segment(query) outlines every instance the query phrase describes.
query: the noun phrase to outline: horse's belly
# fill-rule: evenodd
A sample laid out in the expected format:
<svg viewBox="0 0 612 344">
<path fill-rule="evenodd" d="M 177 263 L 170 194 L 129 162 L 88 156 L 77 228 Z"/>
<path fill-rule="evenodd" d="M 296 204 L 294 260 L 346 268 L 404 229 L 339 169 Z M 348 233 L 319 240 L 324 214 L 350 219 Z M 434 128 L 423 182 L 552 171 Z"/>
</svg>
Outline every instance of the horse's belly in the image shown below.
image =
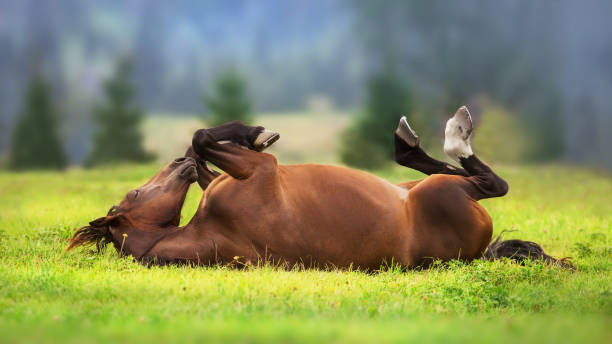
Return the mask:
<svg viewBox="0 0 612 344">
<path fill-rule="evenodd" d="M 371 196 L 353 192 L 342 193 L 343 190 L 336 190 L 332 195 L 319 194 L 312 197 L 303 194 L 296 197 L 279 209 L 273 225 L 263 236 L 256 232 L 252 239 L 260 244 L 267 242 L 271 251 L 275 252 L 287 260 L 318 264 L 330 264 L 341 267 L 356 266 L 364 267 L 379 266 L 384 261 L 403 260 L 404 246 L 407 235 L 407 216 L 403 202 L 395 197 L 375 198 Z"/>
<path fill-rule="evenodd" d="M 228 181 L 223 187 L 209 196 L 205 211 L 226 225 L 224 235 L 229 239 L 228 246 L 232 247 L 231 254 L 244 257 L 246 251 L 252 259 L 267 258 L 295 263 L 373 268 L 378 268 L 383 261 L 406 262 L 406 249 L 409 236 L 407 213 L 405 202 L 406 191 L 367 173 L 336 167 L 295 167 L 281 172 L 282 178 L 273 188 L 270 182 L 265 183 Z"/>
</svg>

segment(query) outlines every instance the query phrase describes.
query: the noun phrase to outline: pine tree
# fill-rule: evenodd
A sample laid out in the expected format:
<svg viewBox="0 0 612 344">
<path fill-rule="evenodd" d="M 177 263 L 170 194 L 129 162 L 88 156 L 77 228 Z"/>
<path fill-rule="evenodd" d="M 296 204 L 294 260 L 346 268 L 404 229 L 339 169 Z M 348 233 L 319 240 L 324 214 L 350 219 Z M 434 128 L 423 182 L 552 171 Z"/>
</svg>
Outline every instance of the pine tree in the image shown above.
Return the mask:
<svg viewBox="0 0 612 344">
<path fill-rule="evenodd" d="M 215 81 L 213 94 L 205 98 L 205 102 L 208 109 L 212 116 L 209 121 L 211 125 L 218 125 L 227 122 L 237 120 L 247 124 L 252 120 L 250 112 L 251 108 L 251 103 L 247 93 L 247 82 L 241 74 L 234 70 L 226 70 L 219 75 Z"/>
<path fill-rule="evenodd" d="M 21 113 L 13 133 L 10 159 L 9 163 L 10 167 L 17 170 L 30 169 L 63 169 L 67 164 L 67 159 L 58 132 L 58 121 L 53 107 L 50 88 L 41 73 L 36 72 L 30 81 L 25 94 Z"/>
<path fill-rule="evenodd" d="M 153 159 L 153 155 L 145 151 L 143 144 L 143 138 L 139 128 L 143 118 L 143 114 L 141 110 L 132 104 L 135 93 L 135 89 L 130 81 L 131 63 L 130 59 L 122 59 L 118 61 L 114 75 L 105 81 L 104 88 L 106 99 L 106 103 L 94 109 L 95 120 L 98 127 L 94 140 L 94 147 L 85 165 L 91 166 L 108 163 L 123 162 L 145 162 Z"/>
<path fill-rule="evenodd" d="M 367 168 L 377 168 L 392 158 L 394 149 L 394 138 L 393 134 L 402 115 L 410 115 L 414 110 L 408 87 L 390 70 L 386 70 L 371 79 L 368 84 L 367 93 L 367 98 L 364 115 L 357 118 L 353 124 L 342 136 L 341 160 L 347 164 L 358 167 Z"/>
</svg>

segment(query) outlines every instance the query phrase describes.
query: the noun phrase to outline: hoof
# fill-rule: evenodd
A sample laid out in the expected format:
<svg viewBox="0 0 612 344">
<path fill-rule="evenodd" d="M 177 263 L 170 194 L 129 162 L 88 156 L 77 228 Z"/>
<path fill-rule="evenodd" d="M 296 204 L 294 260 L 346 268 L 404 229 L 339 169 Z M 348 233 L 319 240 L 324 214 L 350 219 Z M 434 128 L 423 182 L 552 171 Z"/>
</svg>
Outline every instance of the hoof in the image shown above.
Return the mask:
<svg viewBox="0 0 612 344">
<path fill-rule="evenodd" d="M 473 155 L 470 143 L 470 139 L 473 129 L 473 125 L 470 113 L 466 106 L 461 106 L 456 112 L 452 118 L 448 120 L 446 124 L 445 135 L 444 150 L 447 155 L 456 161 L 458 161 L 462 158 L 466 158 Z"/>
<path fill-rule="evenodd" d="M 454 120 L 456 129 L 458 133 L 463 140 L 467 140 L 470 136 L 473 129 L 473 125 L 471 115 L 467 107 L 466 106 L 462 106 L 456 111 L 455 115 L 450 120 Z"/>
<path fill-rule="evenodd" d="M 268 130 L 265 129 L 264 131 L 260 133 L 254 141 L 253 146 L 256 151 L 263 151 L 277 141 L 280 137 L 280 135 L 276 132 Z"/>
<path fill-rule="evenodd" d="M 415 147 L 419 145 L 419 139 L 415 132 L 412 129 L 407 122 L 406 117 L 402 116 L 400 120 L 397 128 L 395 132 L 399 137 L 411 147 Z"/>
</svg>

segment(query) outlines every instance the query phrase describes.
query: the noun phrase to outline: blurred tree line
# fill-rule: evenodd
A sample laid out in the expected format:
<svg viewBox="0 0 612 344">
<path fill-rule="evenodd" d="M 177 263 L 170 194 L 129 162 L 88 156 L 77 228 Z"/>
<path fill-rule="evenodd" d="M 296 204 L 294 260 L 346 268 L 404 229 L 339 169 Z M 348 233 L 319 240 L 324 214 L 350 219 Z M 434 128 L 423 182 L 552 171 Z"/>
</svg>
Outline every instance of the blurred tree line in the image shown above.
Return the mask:
<svg viewBox="0 0 612 344">
<path fill-rule="evenodd" d="M 87 157 L 94 114 L 91 104 L 96 103 L 101 93 L 100 85 L 112 69 L 116 57 L 128 52 L 134 59 L 133 81 L 138 91 L 135 100 L 147 112 L 178 114 L 201 112 L 202 91 L 213 92 L 217 73 L 229 64 L 234 64 L 249 81 L 258 86 L 251 89 L 253 111 L 279 111 L 292 110 L 305 106 L 311 97 L 323 94 L 332 98 L 338 106 L 351 106 L 359 96 L 361 71 L 357 43 L 345 37 L 353 32 L 343 0 L 294 2 L 274 0 L 261 2 L 223 1 L 179 1 L 175 2 L 140 0 L 125 1 L 105 0 L 86 2 L 78 0 L 52 1 L 24 0 L 0 0 L 0 47 L 0 76 L 11 83 L 0 83 L 0 156 L 8 147 L 8 138 L 16 120 L 21 92 L 26 87 L 30 73 L 29 67 L 21 62 L 30 55 L 32 46 L 36 46 L 44 56 L 43 67 L 48 82 L 54 86 L 54 93 L 62 108 L 63 123 L 62 132 L 70 159 L 79 162 Z"/>
<path fill-rule="evenodd" d="M 527 133 L 530 146 L 524 151 L 528 160 L 545 160 L 561 156 L 576 162 L 592 163 L 612 168 L 612 155 L 606 151 L 612 144 L 610 108 L 612 104 L 612 44 L 608 17 L 612 10 L 611 1 L 529 0 L 499 1 L 465 0 L 460 2 L 387 0 L 383 2 L 358 0 L 235 2 L 175 2 L 136 0 L 128 2 L 109 0 L 90 2 L 71 0 L 56 2 L 29 0 L 0 1 L 0 13 L 4 14 L 0 23 L 0 77 L 11 82 L 0 83 L 0 154 L 7 150 L 20 108 L 19 100 L 31 74 L 26 61 L 34 45 L 45 58 L 42 68 L 63 119 L 60 132 L 71 161 L 80 161 L 88 154 L 94 105 L 102 91 L 100 87 L 116 57 L 127 51 L 134 57 L 133 84 L 138 91 L 133 100 L 144 110 L 169 113 L 200 112 L 202 89 L 211 95 L 216 88 L 215 75 L 228 61 L 237 66 L 252 86 L 250 108 L 255 111 L 287 110 L 303 107 L 309 97 L 322 94 L 329 96 L 333 103 L 342 108 L 364 107 L 352 130 L 369 141 L 379 136 L 367 131 L 368 116 L 384 116 L 384 130 L 393 131 L 390 118 L 407 115 L 427 144 L 429 135 L 439 134 L 443 121 L 457 106 L 466 103 L 474 109 L 486 102 L 502 108 L 507 115 L 492 117 Z M 388 114 L 372 110 L 372 86 L 363 86 L 385 77 L 389 69 L 408 94 L 404 111 L 394 110 Z M 365 147 L 384 151 L 389 149 L 381 139 L 378 148 Z M 494 132 L 502 124 L 487 123 L 488 128 Z M 488 120 L 474 111 L 477 123 Z"/>
<path fill-rule="evenodd" d="M 89 167 L 102 164 L 121 162 L 149 162 L 154 156 L 144 150 L 140 128 L 143 117 L 142 112 L 132 104 L 135 90 L 130 80 L 131 64 L 130 59 L 124 58 L 118 61 L 114 74 L 104 82 L 105 103 L 94 108 L 97 132 L 93 139 L 94 146 L 84 165 Z M 22 112 L 13 131 L 9 166 L 15 170 L 30 169 L 64 169 L 68 163 L 62 140 L 59 135 L 59 120 L 53 100 L 52 88 L 37 67 L 23 98 Z"/>
<path fill-rule="evenodd" d="M 93 108 L 97 130 L 93 138 L 93 148 L 85 162 L 85 166 L 90 167 L 105 164 L 127 162 L 148 162 L 155 156 L 143 148 L 143 136 L 140 129 L 144 113 L 133 103 L 137 91 L 131 80 L 132 60 L 124 57 L 118 60 L 113 74 L 104 83 L 105 102 Z M 33 169 L 64 169 L 68 162 L 59 133 L 59 121 L 53 101 L 52 88 L 37 68 L 23 97 L 22 111 L 13 133 L 9 166 L 14 170 Z M 226 69 L 218 75 L 215 82 L 215 93 L 204 96 L 206 106 L 211 114 L 204 118 L 212 125 L 218 125 L 235 119 L 249 124 L 252 120 L 250 111 L 251 103 L 247 93 L 247 81 L 236 69 Z"/>
<path fill-rule="evenodd" d="M 252 117 L 251 113 L 252 103 L 248 95 L 248 85 L 245 77 L 239 71 L 234 68 L 230 68 L 222 71 L 216 77 L 214 85 L 214 92 L 204 96 L 204 104 L 208 111 L 204 118 L 209 125 L 213 126 L 236 120 L 249 125 L 252 121 Z"/>
<path fill-rule="evenodd" d="M 98 130 L 93 139 L 93 149 L 85 163 L 88 166 L 117 162 L 146 162 L 153 159 L 154 155 L 144 150 L 143 143 L 143 136 L 140 130 L 140 125 L 143 119 L 143 112 L 132 103 L 136 92 L 130 79 L 132 67 L 132 61 L 128 58 L 124 58 L 118 61 L 114 75 L 104 82 L 105 103 L 98 106 L 93 110 Z"/>
<path fill-rule="evenodd" d="M 9 163 L 12 168 L 17 170 L 50 168 L 63 169 L 68 163 L 58 131 L 58 120 L 51 94 L 51 90 L 48 84 L 39 71 L 35 72 L 24 95 L 24 102 L 20 117 L 14 130 L 11 146 L 12 150 Z"/>
<path fill-rule="evenodd" d="M 343 134 L 340 155 L 342 161 L 353 166 L 372 169 L 382 167 L 393 158 L 394 140 L 393 131 L 388 130 L 397 126 L 400 116 L 414 109 L 413 101 L 407 84 L 388 66 L 389 68 L 372 77 L 367 86 L 367 94 L 363 112 L 357 116 L 352 124 Z"/>
<path fill-rule="evenodd" d="M 350 2 L 357 16 L 357 27 L 364 40 L 364 48 L 370 56 L 371 79 L 364 113 L 346 135 L 342 158 L 345 162 L 365 167 L 372 165 L 372 147 L 362 147 L 359 142 L 373 143 L 389 157 L 392 150 L 391 134 L 401 115 L 407 115 L 408 119 L 427 141 L 427 135 L 439 133 L 446 119 L 461 105 L 468 104 L 480 109 L 479 102 L 499 104 L 516 115 L 510 118 L 490 117 L 487 121 L 500 120 L 491 132 L 508 130 L 525 131 L 530 143 L 529 149 L 523 149 L 522 161 L 543 161 L 560 158 L 565 150 L 565 127 L 566 105 L 563 101 L 562 84 L 557 77 L 560 67 L 554 40 L 555 35 L 539 25 L 540 18 L 533 17 L 535 8 L 544 6 L 544 10 L 556 11 L 555 5 L 520 1 L 513 5 L 501 5 L 497 2 L 469 1 L 454 2 L 440 1 L 386 1 L 382 7 L 380 3 L 365 0 Z M 516 49 L 518 39 L 532 49 Z M 401 89 L 409 89 L 414 94 L 400 97 Z M 487 146 L 486 138 L 479 138 L 483 146 Z M 501 144 L 512 145 L 516 143 L 506 142 Z M 388 139 L 380 137 L 385 132 Z"/>
</svg>

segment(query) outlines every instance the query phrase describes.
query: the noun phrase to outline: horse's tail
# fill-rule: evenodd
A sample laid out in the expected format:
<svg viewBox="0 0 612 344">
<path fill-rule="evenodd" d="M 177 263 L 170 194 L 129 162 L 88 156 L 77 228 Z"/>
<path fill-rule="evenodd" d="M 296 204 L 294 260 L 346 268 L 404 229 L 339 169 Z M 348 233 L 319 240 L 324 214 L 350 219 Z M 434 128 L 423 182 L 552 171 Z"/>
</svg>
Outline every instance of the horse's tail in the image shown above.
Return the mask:
<svg viewBox="0 0 612 344">
<path fill-rule="evenodd" d="M 538 261 L 539 260 L 552 265 L 558 265 L 564 268 L 575 269 L 569 257 L 558 259 L 551 256 L 545 253 L 541 246 L 534 242 L 515 239 L 501 241 L 503 232 L 487 247 L 482 259 L 489 260 L 494 260 L 504 258 L 510 259 L 520 264 L 524 264 L 526 260 Z"/>
</svg>

